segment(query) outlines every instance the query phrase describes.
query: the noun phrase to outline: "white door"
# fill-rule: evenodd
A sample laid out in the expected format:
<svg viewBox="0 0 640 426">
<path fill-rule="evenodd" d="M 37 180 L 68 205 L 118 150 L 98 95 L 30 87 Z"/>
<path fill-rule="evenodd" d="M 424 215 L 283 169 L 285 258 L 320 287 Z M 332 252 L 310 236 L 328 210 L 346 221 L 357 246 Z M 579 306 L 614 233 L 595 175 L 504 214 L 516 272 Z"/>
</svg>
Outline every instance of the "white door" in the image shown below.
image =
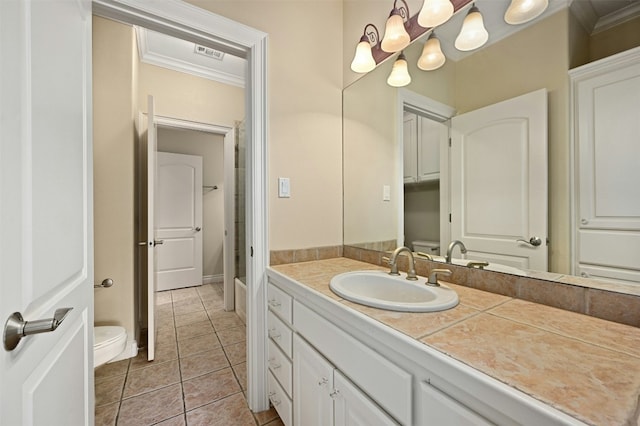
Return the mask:
<svg viewBox="0 0 640 426">
<path fill-rule="evenodd" d="M 13 350 L 6 329 L 3 334 L 4 346 L 0 351 L 0 425 L 92 425 L 94 421 L 93 339 L 93 261 L 91 61 L 91 2 L 77 0 L 61 1 L 1 0 L 0 5 L 0 197 L 0 323 L 4 329 L 11 313 L 19 312 L 27 322 L 26 331 L 37 325 L 56 330 L 22 338 Z M 51 319 L 59 308 L 72 308 L 62 322 L 52 320 L 38 324 L 33 321 Z"/>
<path fill-rule="evenodd" d="M 452 119 L 451 176 L 451 240 L 462 240 L 468 251 L 467 258 L 499 263 L 525 269 L 547 271 L 547 98 L 545 88 L 537 91 L 457 116 Z"/>
<path fill-rule="evenodd" d="M 149 361 L 154 360 L 155 354 L 155 315 L 156 291 L 158 279 L 157 274 L 157 263 L 155 233 L 156 221 L 155 212 L 155 197 L 157 189 L 157 125 L 155 117 L 155 104 L 153 96 L 149 95 L 147 101 L 147 111 L 146 164 L 147 169 L 146 174 L 146 240 L 141 244 L 146 244 L 147 271 L 146 275 L 147 279 L 147 352 Z"/>
<path fill-rule="evenodd" d="M 187 287 L 202 284 L 203 257 L 202 220 L 202 193 L 203 189 L 202 166 L 202 157 L 198 156 L 159 152 L 157 156 L 158 160 L 158 178 L 156 206 L 156 240 L 163 242 L 157 248 L 158 291 Z"/>
</svg>

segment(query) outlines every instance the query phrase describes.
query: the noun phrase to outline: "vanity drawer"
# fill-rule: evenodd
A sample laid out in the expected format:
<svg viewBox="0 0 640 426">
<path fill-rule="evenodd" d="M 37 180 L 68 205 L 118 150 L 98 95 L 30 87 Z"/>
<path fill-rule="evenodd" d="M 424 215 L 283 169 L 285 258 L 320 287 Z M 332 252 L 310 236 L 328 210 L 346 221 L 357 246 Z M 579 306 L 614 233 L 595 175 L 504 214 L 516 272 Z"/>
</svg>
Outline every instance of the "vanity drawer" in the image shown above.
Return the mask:
<svg viewBox="0 0 640 426">
<path fill-rule="evenodd" d="M 294 300 L 294 314 L 296 330 L 334 365 L 340 370 L 346 373 L 351 380 L 388 413 L 402 424 L 412 424 L 412 376 L 376 352 L 307 307 Z"/>
<path fill-rule="evenodd" d="M 292 426 L 292 401 L 287 397 L 286 393 L 271 373 L 270 371 L 268 374 L 268 391 L 269 399 L 279 415 L 284 425 L 288 426 Z"/>
<path fill-rule="evenodd" d="M 285 356 L 281 350 L 276 347 L 272 340 L 268 340 L 268 368 L 285 390 L 289 397 L 292 397 L 292 372 L 293 370 L 291 361 Z"/>
<path fill-rule="evenodd" d="M 270 311 L 267 312 L 268 337 L 280 348 L 290 360 L 292 356 L 292 330 L 281 320 Z"/>
<path fill-rule="evenodd" d="M 292 304 L 293 300 L 292 297 L 269 282 L 267 290 L 267 298 L 269 309 L 279 315 L 284 320 L 290 324 L 292 324 Z"/>
</svg>

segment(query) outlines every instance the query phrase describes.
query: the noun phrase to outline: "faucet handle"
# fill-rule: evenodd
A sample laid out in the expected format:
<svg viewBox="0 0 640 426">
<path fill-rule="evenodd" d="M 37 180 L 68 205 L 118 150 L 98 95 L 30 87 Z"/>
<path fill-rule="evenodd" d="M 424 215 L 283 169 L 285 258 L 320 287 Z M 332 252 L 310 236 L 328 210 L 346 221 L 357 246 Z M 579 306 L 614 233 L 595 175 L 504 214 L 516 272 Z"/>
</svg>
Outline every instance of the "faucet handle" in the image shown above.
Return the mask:
<svg viewBox="0 0 640 426">
<path fill-rule="evenodd" d="M 389 257 L 385 256 L 384 256 L 380 259 L 388 265 L 392 264 L 391 263 L 391 261 Z"/>
<path fill-rule="evenodd" d="M 438 282 L 438 275 L 450 276 L 452 274 L 451 270 L 447 269 L 433 269 L 430 273 L 427 283 L 428 285 L 437 286 L 441 286 Z"/>
</svg>

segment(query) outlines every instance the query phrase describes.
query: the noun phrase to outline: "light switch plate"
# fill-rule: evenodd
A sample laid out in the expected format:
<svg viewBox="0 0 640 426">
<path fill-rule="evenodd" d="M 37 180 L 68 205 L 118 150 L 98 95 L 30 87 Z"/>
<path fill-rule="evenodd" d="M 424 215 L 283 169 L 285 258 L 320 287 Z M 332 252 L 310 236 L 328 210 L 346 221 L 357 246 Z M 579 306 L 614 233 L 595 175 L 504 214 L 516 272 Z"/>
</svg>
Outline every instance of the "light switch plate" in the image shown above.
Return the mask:
<svg viewBox="0 0 640 426">
<path fill-rule="evenodd" d="M 391 194 L 390 185 L 383 185 L 383 201 L 390 201 L 391 199 Z"/>
<path fill-rule="evenodd" d="M 290 198 L 290 179 L 285 177 L 281 177 L 279 178 L 278 179 L 278 197 L 281 198 Z"/>
</svg>

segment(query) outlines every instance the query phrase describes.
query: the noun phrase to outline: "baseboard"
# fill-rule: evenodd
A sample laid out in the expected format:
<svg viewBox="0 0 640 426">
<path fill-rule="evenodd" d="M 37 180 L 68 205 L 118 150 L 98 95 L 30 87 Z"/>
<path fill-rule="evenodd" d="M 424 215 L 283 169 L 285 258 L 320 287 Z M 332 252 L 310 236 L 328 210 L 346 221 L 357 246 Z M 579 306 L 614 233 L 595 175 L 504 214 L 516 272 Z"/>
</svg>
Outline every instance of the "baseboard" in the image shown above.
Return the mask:
<svg viewBox="0 0 640 426">
<path fill-rule="evenodd" d="M 128 340 L 125 348 L 121 354 L 117 356 L 113 359 L 106 363 L 111 363 L 122 360 L 136 357 L 138 353 L 138 346 L 136 340 Z"/>
<path fill-rule="evenodd" d="M 218 275 L 209 275 L 203 276 L 202 281 L 203 284 L 207 284 L 222 283 L 224 282 L 224 277 L 223 273 Z"/>
</svg>

